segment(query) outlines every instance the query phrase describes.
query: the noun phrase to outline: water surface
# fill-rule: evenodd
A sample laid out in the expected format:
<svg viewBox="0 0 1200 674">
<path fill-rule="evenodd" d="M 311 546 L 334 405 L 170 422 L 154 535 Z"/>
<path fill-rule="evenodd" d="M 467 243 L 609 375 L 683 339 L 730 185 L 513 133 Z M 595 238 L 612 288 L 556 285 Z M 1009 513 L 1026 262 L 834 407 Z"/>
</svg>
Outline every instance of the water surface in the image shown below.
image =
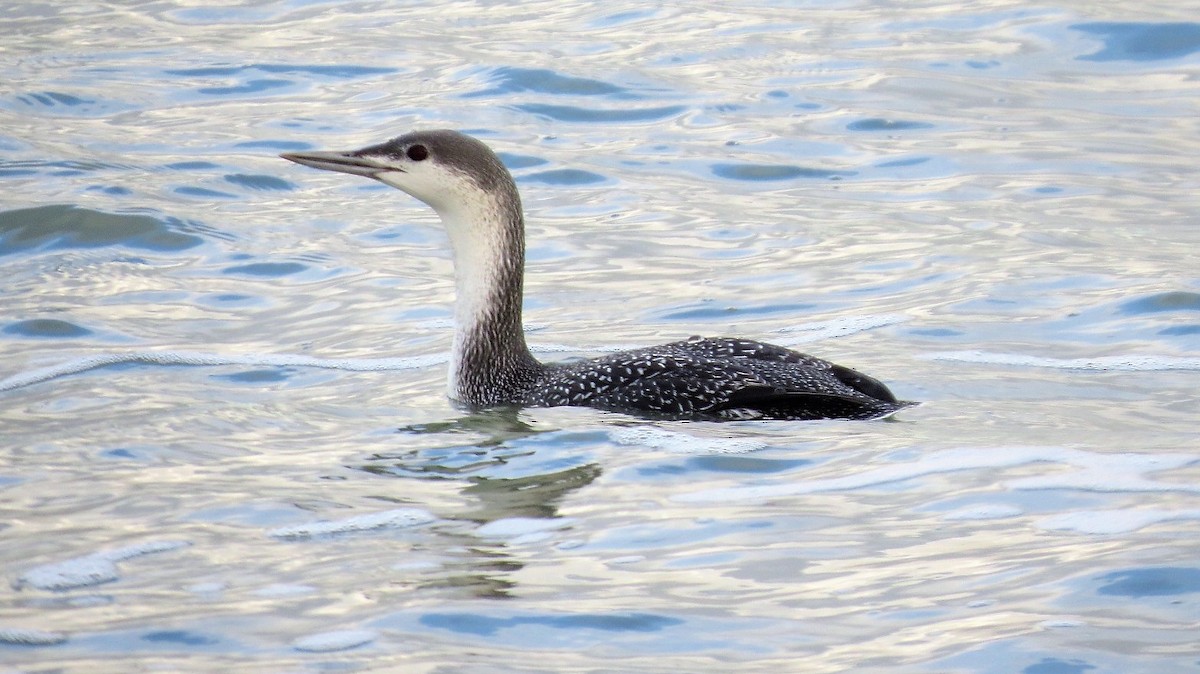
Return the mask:
<svg viewBox="0 0 1200 674">
<path fill-rule="evenodd" d="M 705 10 L 606 3 L 369 3 L 365 2 L 15 3 L 5 6 L 0 91 L 0 486 L 1 664 L 21 670 L 532 672 L 936 672 L 1076 674 L 1200 672 L 1200 460 L 1196 443 L 1200 360 L 1200 188 L 1196 176 L 1200 23 L 1179 5 L 981 2 L 915 6 L 868 2 L 734 4 Z M 468 414 L 444 395 L 453 284 L 447 246 L 433 213 L 400 193 L 360 179 L 302 169 L 277 158 L 278 152 L 361 147 L 418 127 L 466 129 L 495 147 L 518 179 L 529 216 L 528 340 L 548 359 L 698 335 L 740 335 L 788 344 L 862 369 L 921 405 L 879 422 L 684 424 L 567 408 Z"/>
</svg>

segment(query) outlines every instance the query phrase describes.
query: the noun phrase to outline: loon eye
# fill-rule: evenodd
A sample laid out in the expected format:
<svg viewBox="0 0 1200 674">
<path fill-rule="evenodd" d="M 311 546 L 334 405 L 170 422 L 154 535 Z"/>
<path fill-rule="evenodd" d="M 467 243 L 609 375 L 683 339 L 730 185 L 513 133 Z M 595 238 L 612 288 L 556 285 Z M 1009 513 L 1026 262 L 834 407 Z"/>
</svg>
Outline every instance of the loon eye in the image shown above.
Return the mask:
<svg viewBox="0 0 1200 674">
<path fill-rule="evenodd" d="M 406 154 L 409 159 L 415 161 L 421 161 L 427 158 L 429 155 L 428 149 L 422 145 L 413 145 L 407 149 Z"/>
</svg>

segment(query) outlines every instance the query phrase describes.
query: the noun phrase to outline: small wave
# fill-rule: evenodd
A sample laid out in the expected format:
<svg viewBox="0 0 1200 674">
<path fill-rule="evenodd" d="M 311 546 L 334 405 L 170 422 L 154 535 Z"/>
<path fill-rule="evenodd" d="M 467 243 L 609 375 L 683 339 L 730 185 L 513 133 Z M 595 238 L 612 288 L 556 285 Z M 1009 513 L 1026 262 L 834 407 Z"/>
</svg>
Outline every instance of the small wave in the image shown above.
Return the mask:
<svg viewBox="0 0 1200 674">
<path fill-rule="evenodd" d="M 1152 371 L 1175 370 L 1200 370 L 1200 358 L 1146 355 L 1112 356 L 1067 359 L 1051 358 L 1018 354 L 1010 354 L 980 351 L 955 351 L 927 355 L 929 359 L 938 360 L 1061 369 L 1104 371 Z"/>
<path fill-rule="evenodd" d="M 557 186 L 562 185 L 591 185 L 605 182 L 609 179 L 604 176 L 593 172 L 576 169 L 554 169 L 530 174 L 523 177 L 525 181 Z"/>
<path fill-rule="evenodd" d="M 934 125 L 930 123 L 911 120 L 899 120 L 880 118 L 868 118 L 855 121 L 846 125 L 847 130 L 853 131 L 876 132 L 889 132 L 933 129 Z"/>
<path fill-rule="evenodd" d="M 515 67 L 499 67 L 491 73 L 492 86 L 461 95 L 462 98 L 488 97 L 518 93 L 528 93 L 573 96 L 614 96 L 622 98 L 630 98 L 628 90 L 624 87 L 604 81 L 566 75 L 547 69 L 534 69 Z"/>
<path fill-rule="evenodd" d="M 1096 453 L 1067 448 L 1043 447 L 963 448 L 933 452 L 914 461 L 892 464 L 850 475 L 780 484 L 714 489 L 679 495 L 672 499 L 681 502 L 726 502 L 763 501 L 775 498 L 834 491 L 847 491 L 875 487 L 940 474 L 969 470 L 1008 468 L 1036 463 L 1059 463 L 1077 467 L 1076 471 L 1012 480 L 1005 483 L 1007 487 L 1020 490 L 1068 489 L 1101 492 L 1199 492 L 1200 486 L 1181 483 L 1156 481 L 1144 475 L 1151 472 L 1168 471 L 1199 462 L 1200 457 L 1187 454 L 1170 454 Z"/>
<path fill-rule="evenodd" d="M 981 503 L 951 511 L 943 515 L 943 519 L 953 521 L 984 520 L 1001 519 L 1015 517 L 1024 514 L 1024 510 L 1013 505 L 1001 503 Z"/>
<path fill-rule="evenodd" d="M 192 220 L 184 220 L 164 215 L 154 210 L 117 212 L 113 213 L 65 204 L 54 204 L 0 212 L 0 256 L 31 252 L 89 249 L 110 246 L 171 253 L 176 253 L 201 245 L 209 234 L 204 226 Z M 96 167 L 82 167 L 76 170 L 90 172 L 97 171 Z"/>
<path fill-rule="evenodd" d="M 141 351 L 122 353 L 107 353 L 81 357 L 54 365 L 27 371 L 0 380 L 0 392 L 11 391 L 62 377 L 120 364 L 139 364 L 169 366 L 229 366 L 302 367 L 360 372 L 418 369 L 446 362 L 449 357 L 444 354 L 410 357 L 374 359 L 326 359 L 290 354 L 262 354 L 232 355 L 182 351 Z"/>
<path fill-rule="evenodd" d="M 0 644 L 5 644 L 21 646 L 42 646 L 55 645 L 65 642 L 68 637 L 62 633 L 35 629 L 8 627 L 0 627 Z"/>
<path fill-rule="evenodd" d="M 605 109 L 563 105 L 529 103 L 512 106 L 514 109 L 540 117 L 562 122 L 577 123 L 630 123 L 656 121 L 677 117 L 688 109 L 684 106 L 665 106 L 650 108 L 637 108 L 626 106 Z"/>
<path fill-rule="evenodd" d="M 838 179 L 855 176 L 858 172 L 814 168 L 805 166 L 764 164 L 741 164 L 720 163 L 710 166 L 713 174 L 726 179 L 745 181 L 777 181 L 801 178 L 814 179 Z"/>
<path fill-rule="evenodd" d="M 1200 520 L 1200 509 L 1175 510 L 1146 509 L 1142 510 L 1112 510 L 1084 511 L 1061 514 L 1042 519 L 1036 524 L 1041 528 L 1051 530 L 1062 530 L 1088 534 L 1118 534 L 1129 533 L 1152 525 L 1170 521 L 1189 520 Z"/>
</svg>

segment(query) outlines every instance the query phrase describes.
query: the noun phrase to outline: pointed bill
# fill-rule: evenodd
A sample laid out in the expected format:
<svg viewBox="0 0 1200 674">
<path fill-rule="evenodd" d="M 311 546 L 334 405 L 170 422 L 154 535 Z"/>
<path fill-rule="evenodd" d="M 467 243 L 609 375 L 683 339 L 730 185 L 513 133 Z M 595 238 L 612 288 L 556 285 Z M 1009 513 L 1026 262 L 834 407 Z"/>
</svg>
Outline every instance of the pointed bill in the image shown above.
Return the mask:
<svg viewBox="0 0 1200 674">
<path fill-rule="evenodd" d="M 315 168 L 374 178 L 381 172 L 402 170 L 397 167 L 387 165 L 376 159 L 370 157 L 358 156 L 357 151 L 313 151 L 307 152 L 282 153 L 280 157 L 307 166 Z"/>
</svg>

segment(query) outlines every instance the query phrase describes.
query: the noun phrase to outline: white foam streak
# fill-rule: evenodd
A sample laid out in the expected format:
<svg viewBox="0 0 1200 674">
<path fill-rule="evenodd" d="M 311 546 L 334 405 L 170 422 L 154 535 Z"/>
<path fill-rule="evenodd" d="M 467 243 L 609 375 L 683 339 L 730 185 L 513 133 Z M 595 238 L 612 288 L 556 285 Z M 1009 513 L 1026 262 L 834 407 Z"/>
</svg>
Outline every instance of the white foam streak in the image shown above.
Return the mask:
<svg viewBox="0 0 1200 674">
<path fill-rule="evenodd" d="M 115 563 L 143 555 L 172 550 L 188 546 L 186 541 L 151 541 L 118 549 L 103 551 L 55 563 L 38 566 L 23 573 L 18 580 L 18 585 L 27 585 L 44 590 L 54 590 L 58 591 L 100 584 L 118 580 L 120 575 Z"/>
<path fill-rule="evenodd" d="M 302 539 L 383 529 L 406 528 L 417 526 L 435 521 L 435 516 L 426 510 L 414 508 L 401 508 L 386 511 L 357 515 L 337 520 L 309 522 L 277 528 L 267 533 L 271 537 L 285 539 Z"/>
<path fill-rule="evenodd" d="M 885 314 L 872 316 L 850 316 L 785 328 L 777 332 L 794 336 L 775 341 L 780 345 L 790 346 L 846 336 L 908 321 L 906 316 L 899 314 Z"/>
<path fill-rule="evenodd" d="M 292 642 L 293 647 L 297 650 L 305 652 L 321 653 L 343 651 L 363 646 L 376 640 L 380 634 L 372 630 L 340 630 L 309 635 L 298 639 Z"/>
<path fill-rule="evenodd" d="M 535 534 L 543 534 L 572 527 L 579 521 L 573 518 L 557 518 L 553 519 L 521 517 L 512 517 L 495 520 L 482 525 L 476 530 L 476 534 L 485 538 L 522 538 Z"/>
<path fill-rule="evenodd" d="M 764 441 L 753 438 L 726 438 L 704 437 L 683 433 L 667 431 L 650 427 L 624 427 L 613 430 L 611 434 L 613 440 L 619 444 L 689 454 L 741 454 L 762 449 L 768 445 Z"/>
</svg>

